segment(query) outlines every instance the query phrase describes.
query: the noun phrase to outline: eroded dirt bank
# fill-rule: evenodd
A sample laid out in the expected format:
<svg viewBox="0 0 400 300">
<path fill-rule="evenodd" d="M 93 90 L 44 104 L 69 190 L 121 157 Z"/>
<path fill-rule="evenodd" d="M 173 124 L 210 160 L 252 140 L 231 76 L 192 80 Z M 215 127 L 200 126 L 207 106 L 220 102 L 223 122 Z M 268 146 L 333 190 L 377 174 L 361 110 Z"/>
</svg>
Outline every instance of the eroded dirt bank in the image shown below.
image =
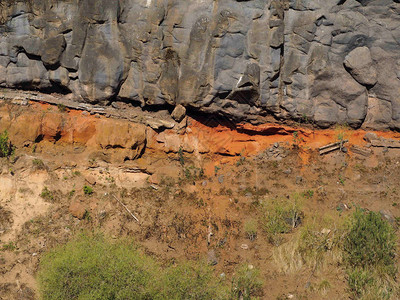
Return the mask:
<svg viewBox="0 0 400 300">
<path fill-rule="evenodd" d="M 65 242 L 82 229 L 102 231 L 115 238 L 127 236 L 134 238 L 148 254 L 152 254 L 166 264 L 177 259 L 203 258 L 217 262 L 215 269 L 216 274 L 225 273 L 229 278 L 237 265 L 248 263 L 260 269 L 265 282 L 263 299 L 284 299 L 292 294 L 297 299 L 348 299 L 344 272 L 333 258 L 327 259 L 317 268 L 295 256 L 285 247 L 295 240 L 303 226 L 313 226 L 320 231 L 327 229 L 333 233 L 356 205 L 385 213 L 394 220 L 400 216 L 398 188 L 400 149 L 387 147 L 372 147 L 364 140 L 365 132 L 350 130 L 345 127 L 327 130 L 267 124 L 259 126 L 240 125 L 235 129 L 213 122 L 186 118 L 183 126 L 178 124 L 171 129 L 155 129 L 140 123 L 34 102 L 14 104 L 10 102 L 0 102 L 0 132 L 6 129 L 13 144 L 17 147 L 13 158 L 1 158 L 0 181 L 0 299 L 34 299 L 38 297 L 35 276 L 42 253 L 57 244 Z M 279 246 L 271 244 L 262 229 L 258 227 L 256 240 L 250 240 L 245 229 L 246 222 L 260 218 L 259 206 L 272 199 L 291 201 L 298 199 L 303 214 L 301 226 L 282 236 L 283 242 Z M 318 155 L 317 147 L 348 138 L 347 152 L 335 151 L 323 156 Z M 391 132 L 376 132 L 377 136 L 398 140 L 400 134 Z M 137 223 L 117 200 L 121 201 L 139 218 Z M 93 188 L 93 194 L 84 193 L 84 185 Z M 352 144 L 360 147 L 362 154 L 352 151 Z M 321 288 L 324 280 L 330 284 Z"/>
<path fill-rule="evenodd" d="M 297 124 L 290 126 L 275 124 L 267 124 L 259 125 L 224 123 L 224 119 L 212 116 L 205 119 L 196 120 L 190 117 L 186 117 L 179 124 L 161 120 L 149 122 L 130 122 L 126 116 L 122 118 L 106 116 L 81 110 L 71 110 L 62 105 L 57 106 L 44 103 L 34 102 L 9 101 L 5 100 L 0 102 L 0 131 L 7 130 L 13 138 L 13 142 L 19 149 L 33 147 L 45 147 L 50 144 L 54 145 L 47 150 L 51 151 L 59 146 L 63 147 L 64 152 L 81 152 L 94 153 L 98 151 L 112 162 L 121 162 L 138 158 L 145 152 L 160 153 L 176 153 L 181 150 L 199 157 L 199 155 L 220 155 L 229 157 L 254 155 L 264 150 L 275 142 L 284 143 L 288 146 L 294 144 L 306 150 L 314 150 L 328 143 L 334 142 L 344 138 L 348 139 L 350 145 L 366 146 L 368 142 L 363 139 L 366 131 L 362 130 L 352 130 L 345 126 L 338 126 L 334 129 L 319 130 L 303 124 Z M 400 139 L 400 133 L 387 131 L 375 133 L 380 137 Z"/>
</svg>

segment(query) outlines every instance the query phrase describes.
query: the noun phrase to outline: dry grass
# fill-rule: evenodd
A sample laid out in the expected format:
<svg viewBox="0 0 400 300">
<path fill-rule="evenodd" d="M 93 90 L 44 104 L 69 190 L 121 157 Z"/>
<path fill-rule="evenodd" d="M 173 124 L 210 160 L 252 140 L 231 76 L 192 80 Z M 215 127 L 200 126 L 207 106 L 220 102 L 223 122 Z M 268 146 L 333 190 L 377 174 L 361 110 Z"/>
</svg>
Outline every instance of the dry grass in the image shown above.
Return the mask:
<svg viewBox="0 0 400 300">
<path fill-rule="evenodd" d="M 306 224 L 294 234 L 288 242 L 281 245 L 273 250 L 273 259 L 278 271 L 284 274 L 293 274 L 304 268 L 311 269 L 313 273 L 328 270 L 329 266 L 336 265 L 342 261 L 342 252 L 339 247 L 340 239 L 343 231 L 340 226 L 338 229 L 334 224 L 331 230 L 322 226 L 325 222 L 318 222 L 314 219 L 308 224 Z"/>
<path fill-rule="evenodd" d="M 284 274 L 292 274 L 298 272 L 304 265 L 303 259 L 298 251 L 298 246 L 299 242 L 298 238 L 295 238 L 290 241 L 278 247 L 274 248 L 273 253 L 273 259 L 278 271 Z"/>
</svg>

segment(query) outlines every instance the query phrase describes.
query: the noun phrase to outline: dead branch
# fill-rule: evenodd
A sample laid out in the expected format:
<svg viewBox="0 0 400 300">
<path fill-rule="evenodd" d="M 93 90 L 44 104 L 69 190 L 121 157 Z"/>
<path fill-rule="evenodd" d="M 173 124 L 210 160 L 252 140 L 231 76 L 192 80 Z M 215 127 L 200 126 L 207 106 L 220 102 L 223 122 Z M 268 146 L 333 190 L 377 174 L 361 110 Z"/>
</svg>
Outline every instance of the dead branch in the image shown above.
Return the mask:
<svg viewBox="0 0 400 300">
<path fill-rule="evenodd" d="M 129 210 L 127 206 L 120 201 L 113 193 L 112 195 L 125 209 L 139 224 L 139 221 L 137 217 Z"/>
</svg>

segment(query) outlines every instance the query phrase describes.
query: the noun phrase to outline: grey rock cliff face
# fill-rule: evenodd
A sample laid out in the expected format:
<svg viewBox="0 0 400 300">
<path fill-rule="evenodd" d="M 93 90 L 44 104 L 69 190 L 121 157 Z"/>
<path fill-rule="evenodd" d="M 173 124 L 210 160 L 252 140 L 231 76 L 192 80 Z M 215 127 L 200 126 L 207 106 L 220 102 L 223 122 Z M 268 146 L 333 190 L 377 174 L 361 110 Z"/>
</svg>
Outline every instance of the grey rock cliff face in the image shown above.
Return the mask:
<svg viewBox="0 0 400 300">
<path fill-rule="evenodd" d="M 161 107 L 182 105 L 191 110 L 220 115 L 234 121 L 263 122 L 264 116 L 273 116 L 278 119 L 308 120 L 323 128 L 338 123 L 346 123 L 353 127 L 400 130 L 400 3 L 396 0 L 149 0 L 3 0 L 1 4 L 0 47 L 0 83 L 1 87 L 62 91 L 78 101 L 105 104 L 118 99 L 154 109 Z"/>
</svg>

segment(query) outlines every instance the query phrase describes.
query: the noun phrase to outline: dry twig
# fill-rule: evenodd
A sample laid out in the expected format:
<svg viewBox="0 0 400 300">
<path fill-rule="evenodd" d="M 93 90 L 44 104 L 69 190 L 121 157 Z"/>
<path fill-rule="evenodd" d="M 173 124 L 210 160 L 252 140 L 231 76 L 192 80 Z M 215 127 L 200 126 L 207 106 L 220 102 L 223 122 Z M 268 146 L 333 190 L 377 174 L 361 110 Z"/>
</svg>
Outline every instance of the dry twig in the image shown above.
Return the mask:
<svg viewBox="0 0 400 300">
<path fill-rule="evenodd" d="M 129 210 L 127 206 L 120 201 L 113 193 L 112 195 L 125 209 L 139 224 L 139 221 L 137 217 Z"/>
</svg>

